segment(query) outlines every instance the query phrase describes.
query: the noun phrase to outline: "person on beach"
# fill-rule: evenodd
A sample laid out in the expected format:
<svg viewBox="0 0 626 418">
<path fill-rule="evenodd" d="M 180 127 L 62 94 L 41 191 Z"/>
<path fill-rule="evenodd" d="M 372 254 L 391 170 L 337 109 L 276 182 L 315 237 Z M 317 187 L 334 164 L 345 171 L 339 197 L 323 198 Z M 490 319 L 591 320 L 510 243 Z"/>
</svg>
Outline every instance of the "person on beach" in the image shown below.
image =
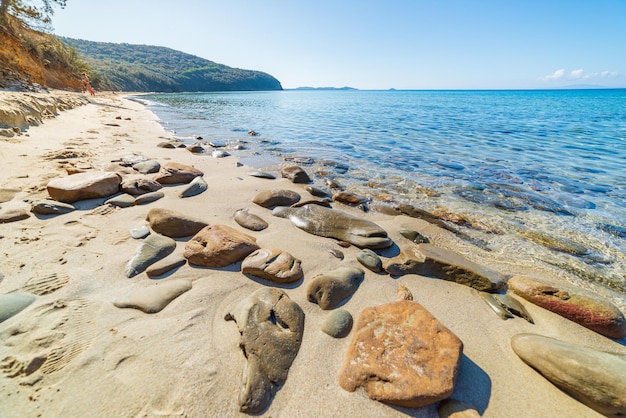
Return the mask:
<svg viewBox="0 0 626 418">
<path fill-rule="evenodd" d="M 95 93 L 92 87 L 91 86 L 89 79 L 86 74 L 86 73 L 83 72 L 81 75 L 84 83 L 87 90 L 90 94 L 91 96 L 95 96 Z"/>
</svg>

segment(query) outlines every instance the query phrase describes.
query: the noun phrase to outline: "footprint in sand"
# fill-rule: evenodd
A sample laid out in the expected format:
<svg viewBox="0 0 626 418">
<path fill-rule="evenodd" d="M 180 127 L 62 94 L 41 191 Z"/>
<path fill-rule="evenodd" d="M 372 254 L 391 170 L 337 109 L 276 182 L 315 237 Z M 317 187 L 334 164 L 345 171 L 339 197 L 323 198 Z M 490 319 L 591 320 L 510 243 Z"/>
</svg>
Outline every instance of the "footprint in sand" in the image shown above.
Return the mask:
<svg viewBox="0 0 626 418">
<path fill-rule="evenodd" d="M 52 273 L 42 277 L 34 277 L 30 279 L 22 286 L 21 290 L 25 292 L 40 296 L 46 295 L 54 292 L 60 289 L 69 283 L 70 279 L 69 275 L 62 273 Z"/>
<path fill-rule="evenodd" d="M 92 321 L 96 310 L 96 305 L 84 299 L 74 299 L 72 300 L 60 300 L 40 306 L 33 311 L 31 316 L 22 320 L 19 324 L 0 333 L 0 339 L 11 352 L 0 361 L 0 371 L 12 378 L 20 378 L 29 376 L 37 371 L 44 375 L 50 375 L 63 369 L 88 348 L 95 337 L 96 329 Z"/>
</svg>

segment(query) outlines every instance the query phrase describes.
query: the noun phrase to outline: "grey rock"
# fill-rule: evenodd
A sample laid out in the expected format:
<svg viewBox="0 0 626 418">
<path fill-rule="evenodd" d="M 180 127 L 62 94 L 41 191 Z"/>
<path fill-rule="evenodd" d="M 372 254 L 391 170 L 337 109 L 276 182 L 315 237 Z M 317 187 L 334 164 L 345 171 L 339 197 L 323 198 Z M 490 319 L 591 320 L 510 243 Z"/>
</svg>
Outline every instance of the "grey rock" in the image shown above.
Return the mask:
<svg viewBox="0 0 626 418">
<path fill-rule="evenodd" d="M 189 183 L 185 189 L 180 192 L 179 197 L 182 198 L 191 197 L 202 193 L 208 189 L 208 185 L 202 176 L 198 176 Z"/>
<path fill-rule="evenodd" d="M 353 317 L 346 309 L 337 309 L 328 314 L 322 325 L 322 331 L 332 337 L 337 338 L 343 338 L 349 334 L 353 324 Z"/>
<path fill-rule="evenodd" d="M 340 211 L 316 205 L 309 205 L 299 208 L 287 208 L 283 207 L 275 208 L 272 213 L 275 216 L 289 219 L 295 225 L 305 231 L 318 236 L 329 237 L 348 242 L 360 248 L 386 248 L 391 246 L 393 242 L 387 237 L 387 232 L 375 223 L 356 217 Z"/>
<path fill-rule="evenodd" d="M 216 150 L 212 151 L 211 156 L 214 158 L 222 158 L 227 157 L 231 155 L 229 152 L 219 149 L 221 150 Z"/>
<path fill-rule="evenodd" d="M 127 277 L 130 278 L 145 271 L 147 267 L 170 254 L 176 249 L 176 243 L 172 238 L 157 234 L 150 234 L 140 245 L 135 254 L 127 264 L 125 272 Z"/>
<path fill-rule="evenodd" d="M 276 176 L 268 172 L 254 170 L 247 173 L 248 175 L 259 178 L 272 179 L 276 179 Z"/>
<path fill-rule="evenodd" d="M 331 199 L 333 195 L 329 192 L 320 188 L 312 186 L 307 186 L 306 185 L 305 190 L 314 196 L 321 198 L 327 199 Z"/>
<path fill-rule="evenodd" d="M 417 244 L 424 243 L 429 243 L 429 242 L 428 238 L 416 231 L 407 229 L 401 229 L 399 232 L 402 236 L 413 242 Z"/>
<path fill-rule="evenodd" d="M 281 168 L 281 177 L 289 179 L 292 183 L 301 184 L 306 184 L 311 182 L 311 180 L 307 173 L 299 166 L 286 166 Z"/>
<path fill-rule="evenodd" d="M 362 269 L 350 267 L 341 267 L 332 271 L 315 276 L 309 283 L 307 290 L 307 298 L 310 302 L 318 304 L 321 309 L 327 310 L 336 308 L 345 300 L 352 296 L 356 291 L 364 278 L 364 272 Z"/>
<path fill-rule="evenodd" d="M 154 191 L 156 192 L 147 193 L 136 197 L 135 200 L 135 205 L 142 205 L 154 202 L 164 197 L 165 196 L 163 192 L 161 191 Z"/>
<path fill-rule="evenodd" d="M 175 254 L 158 261 L 146 269 L 146 274 L 151 278 L 161 276 L 186 264 L 187 260 L 179 254 Z"/>
<path fill-rule="evenodd" d="M 31 202 L 31 211 L 34 213 L 44 215 L 54 215 L 70 213 L 76 209 L 73 205 L 55 201 L 53 200 L 39 200 Z"/>
<path fill-rule="evenodd" d="M 159 162 L 155 160 L 148 160 L 137 163 L 133 165 L 133 169 L 143 174 L 147 174 L 156 173 L 160 170 L 161 166 Z"/>
<path fill-rule="evenodd" d="M 30 294 L 20 293 L 11 293 L 7 294 L 0 295 L 0 323 L 1 323 L 22 311 L 23 310 L 35 301 L 36 297 Z"/>
<path fill-rule="evenodd" d="M 143 225 L 143 226 L 136 228 L 130 230 L 130 234 L 132 238 L 137 239 L 142 239 L 150 235 L 150 230 L 147 225 Z"/>
<path fill-rule="evenodd" d="M 249 213 L 248 209 L 240 209 L 235 212 L 234 219 L 239 225 L 247 229 L 254 231 L 260 231 L 266 229 L 269 225 L 268 223 L 258 216 L 254 214 Z"/>
<path fill-rule="evenodd" d="M 104 204 L 108 204 L 117 207 L 123 208 L 130 207 L 135 205 L 135 197 L 128 194 L 120 194 L 122 195 L 115 196 L 105 201 Z"/>
<path fill-rule="evenodd" d="M 296 203 L 301 199 L 300 195 L 296 192 L 289 190 L 282 189 L 280 190 L 266 190 L 259 193 L 254 197 L 253 202 L 263 207 L 268 208 L 279 206 L 290 206 Z"/>
<path fill-rule="evenodd" d="M 288 297 L 286 293 L 278 289 L 262 288 L 243 300 L 225 316 L 225 320 L 234 320 L 237 324 L 240 334 L 240 345 L 247 360 L 238 400 L 241 412 L 254 413 L 263 411 L 269 404 L 276 391 L 283 385 L 287 378 L 289 369 L 300 348 L 304 329 L 304 313 L 300 307 Z"/>
<path fill-rule="evenodd" d="M 374 272 L 380 272 L 384 271 L 382 261 L 380 257 L 372 250 L 368 248 L 365 248 L 358 253 L 356 257 L 360 264 L 361 264 L 365 267 Z"/>
<path fill-rule="evenodd" d="M 122 191 L 131 195 L 136 196 L 142 195 L 153 192 L 159 190 L 163 187 L 159 182 L 145 178 L 132 178 L 130 179 L 126 179 L 121 183 L 120 187 Z"/>
<path fill-rule="evenodd" d="M 517 334 L 511 340 L 511 345 L 516 354 L 526 363 L 537 371 L 556 386 L 579 401 L 600 413 L 609 416 L 626 415 L 626 354 L 609 353 L 535 334 Z"/>
</svg>

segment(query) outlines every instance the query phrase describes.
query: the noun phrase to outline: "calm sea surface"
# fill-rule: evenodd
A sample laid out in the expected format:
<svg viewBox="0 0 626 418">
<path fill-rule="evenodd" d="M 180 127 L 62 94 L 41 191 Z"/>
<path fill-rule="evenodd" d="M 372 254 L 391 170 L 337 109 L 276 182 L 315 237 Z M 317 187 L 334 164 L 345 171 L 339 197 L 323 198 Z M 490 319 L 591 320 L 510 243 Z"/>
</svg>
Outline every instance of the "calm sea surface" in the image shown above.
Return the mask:
<svg viewBox="0 0 626 418">
<path fill-rule="evenodd" d="M 377 200 L 385 196 L 446 216 L 463 215 L 474 225 L 473 233 L 493 251 L 511 251 L 534 262 L 556 266 L 583 280 L 592 280 L 626 295 L 626 89 L 614 90 L 482 91 L 301 91 L 155 94 L 141 97 L 165 127 L 188 141 L 197 137 L 226 144 L 244 163 L 265 169 L 277 169 L 284 160 L 294 158 L 311 175 L 318 172 L 335 178 L 349 190 Z M 316 183 L 323 185 L 322 175 L 317 175 Z M 256 131 L 258 136 L 248 136 L 248 130 Z M 235 150 L 237 143 L 246 149 Z"/>
</svg>

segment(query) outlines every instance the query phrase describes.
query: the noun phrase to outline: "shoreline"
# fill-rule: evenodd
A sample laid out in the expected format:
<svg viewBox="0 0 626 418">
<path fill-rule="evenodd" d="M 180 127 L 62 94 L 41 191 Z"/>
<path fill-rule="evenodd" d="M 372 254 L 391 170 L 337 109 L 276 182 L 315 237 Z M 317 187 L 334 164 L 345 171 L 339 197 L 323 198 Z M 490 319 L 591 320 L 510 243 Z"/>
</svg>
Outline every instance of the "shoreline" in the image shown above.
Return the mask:
<svg viewBox="0 0 626 418">
<path fill-rule="evenodd" d="M 180 149 L 158 148 L 157 143 L 173 138 L 143 104 L 120 95 L 103 94 L 90 98 L 86 105 L 60 112 L 56 117 L 28 129 L 28 134 L 3 142 L 0 157 L 12 169 L 1 178 L 3 194 L 0 211 L 30 209 L 24 199 L 44 198 L 48 181 L 66 175 L 68 169 L 112 169 L 113 161 L 129 155 L 141 155 L 165 163 L 169 161 L 193 166 L 203 171 L 209 190 L 192 198 L 179 199 L 181 185 L 164 186 L 165 197 L 148 205 L 109 209 L 97 201 L 84 201 L 71 213 L 55 216 L 31 216 L 25 220 L 0 225 L 1 248 L 8 262 L 1 267 L 0 294 L 24 289 L 32 279 L 51 278 L 55 283 L 67 282 L 56 290 L 38 297 L 34 303 L 14 317 L 0 323 L 0 335 L 9 343 L 0 347 L 0 392 L 7 401 L 0 409 L 7 416 L 153 416 L 166 413 L 175 416 L 248 416 L 238 411 L 237 398 L 245 360 L 238 346 L 239 336 L 236 325 L 223 319 L 228 310 L 268 282 L 245 277 L 235 265 L 217 269 L 197 268 L 187 264 L 158 281 L 143 274 L 127 279 L 123 270 L 139 244 L 127 232 L 144 224 L 147 212 L 154 207 L 162 207 L 241 230 L 232 218 L 235 211 L 245 207 L 271 224 L 265 231 L 251 233 L 262 247 L 281 247 L 303 261 L 304 279 L 291 286 L 268 286 L 282 289 L 303 309 L 306 319 L 302 344 L 283 387 L 279 390 L 262 416 L 355 416 L 367 411 L 373 415 L 437 417 L 437 404 L 417 409 L 393 407 L 370 399 L 362 392 L 348 393 L 337 384 L 337 374 L 352 336 L 335 340 L 319 330 L 328 313 L 307 300 L 306 287 L 312 277 L 339 266 L 359 267 L 356 247 L 342 248 L 345 260 L 334 258 L 328 251 L 337 248 L 336 241 L 301 232 L 287 221 L 252 203 L 253 196 L 265 189 L 289 189 L 308 199 L 303 186 L 282 178 L 270 180 L 249 176 L 250 167 L 238 166 L 234 157 L 214 158 Z M 519 318 L 501 321 L 469 287 L 450 282 L 414 275 L 393 278 L 368 271 L 358 291 L 342 306 L 356 319 L 364 308 L 393 302 L 399 285 L 407 287 L 417 301 L 460 338 L 464 345 L 460 372 L 452 397 L 474 405 L 482 416 L 572 416 L 591 417 L 602 416 L 567 395 L 521 361 L 509 346 L 512 337 L 520 333 L 536 333 L 602 350 L 625 353 L 623 342 L 613 341 L 532 304 L 521 301 L 535 319 L 534 326 Z M 429 237 L 434 245 L 456 251 L 473 261 L 508 274 L 546 275 L 532 265 L 520 266 L 503 257 L 480 250 L 443 229 L 419 219 L 373 212 L 365 213 L 346 205 L 334 204 L 340 210 L 379 224 L 399 246 L 407 242 L 398 232 L 401 228 L 414 229 Z M 194 286 L 156 314 L 114 307 L 113 301 L 138 290 L 180 278 L 191 281 Z M 37 358 L 51 358 L 54 351 L 59 359 L 54 370 L 10 377 L 7 358 L 26 364 Z M 175 254 L 181 254 L 187 240 L 177 238 Z M 562 277 L 550 276 L 551 281 L 563 283 Z M 77 333 L 63 327 L 64 319 Z M 18 327 L 23 333 L 11 334 Z"/>
</svg>

